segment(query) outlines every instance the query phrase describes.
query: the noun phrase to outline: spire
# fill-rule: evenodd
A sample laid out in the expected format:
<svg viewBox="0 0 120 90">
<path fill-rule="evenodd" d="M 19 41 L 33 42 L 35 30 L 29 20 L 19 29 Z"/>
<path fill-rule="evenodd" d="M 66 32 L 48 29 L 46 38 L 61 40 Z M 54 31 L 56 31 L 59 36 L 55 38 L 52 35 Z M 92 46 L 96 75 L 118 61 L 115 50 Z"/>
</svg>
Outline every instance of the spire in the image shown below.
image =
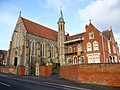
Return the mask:
<svg viewBox="0 0 120 90">
<path fill-rule="evenodd" d="M 19 13 L 19 17 L 21 17 L 21 10 Z"/>
<path fill-rule="evenodd" d="M 63 16 L 62 9 L 60 10 L 61 18 L 63 18 Z"/>
<path fill-rule="evenodd" d="M 60 9 L 60 17 L 58 22 L 64 22 L 63 13 L 62 14 L 62 9 Z"/>
</svg>

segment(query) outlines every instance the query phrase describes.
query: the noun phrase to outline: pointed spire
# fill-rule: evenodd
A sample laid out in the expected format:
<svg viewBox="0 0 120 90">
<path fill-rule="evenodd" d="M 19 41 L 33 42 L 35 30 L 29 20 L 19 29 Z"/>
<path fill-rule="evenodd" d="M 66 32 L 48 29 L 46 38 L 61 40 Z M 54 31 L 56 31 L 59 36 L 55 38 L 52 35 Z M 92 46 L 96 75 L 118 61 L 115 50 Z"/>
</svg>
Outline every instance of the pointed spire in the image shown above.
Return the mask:
<svg viewBox="0 0 120 90">
<path fill-rule="evenodd" d="M 60 9 L 60 17 L 58 22 L 64 22 L 63 13 L 62 14 L 62 9 Z"/>
<path fill-rule="evenodd" d="M 19 13 L 19 17 L 21 17 L 21 10 Z"/>
<path fill-rule="evenodd" d="M 60 9 L 61 18 L 63 18 L 63 16 L 62 9 Z"/>
</svg>

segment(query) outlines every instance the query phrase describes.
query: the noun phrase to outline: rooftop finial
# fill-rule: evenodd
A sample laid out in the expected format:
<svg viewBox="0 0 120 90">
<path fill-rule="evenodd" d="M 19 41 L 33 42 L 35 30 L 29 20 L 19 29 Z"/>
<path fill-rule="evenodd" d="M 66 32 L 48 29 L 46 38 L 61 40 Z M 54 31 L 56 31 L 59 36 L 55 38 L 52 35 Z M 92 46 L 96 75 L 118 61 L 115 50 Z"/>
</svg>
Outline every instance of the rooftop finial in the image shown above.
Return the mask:
<svg viewBox="0 0 120 90">
<path fill-rule="evenodd" d="M 110 30 L 112 30 L 112 26 L 110 26 Z"/>
<path fill-rule="evenodd" d="M 60 10 L 61 18 L 63 18 L 62 7 L 61 5 Z"/>
<path fill-rule="evenodd" d="M 65 22 L 64 21 L 62 10 L 62 7 L 60 7 L 60 16 L 59 21 Z"/>
<path fill-rule="evenodd" d="M 21 12 L 20 10 L 19 15 L 21 18 Z"/>
<path fill-rule="evenodd" d="M 89 19 L 89 26 L 91 23 L 91 19 Z"/>
<path fill-rule="evenodd" d="M 89 19 L 90 24 L 91 23 L 91 19 Z"/>
</svg>

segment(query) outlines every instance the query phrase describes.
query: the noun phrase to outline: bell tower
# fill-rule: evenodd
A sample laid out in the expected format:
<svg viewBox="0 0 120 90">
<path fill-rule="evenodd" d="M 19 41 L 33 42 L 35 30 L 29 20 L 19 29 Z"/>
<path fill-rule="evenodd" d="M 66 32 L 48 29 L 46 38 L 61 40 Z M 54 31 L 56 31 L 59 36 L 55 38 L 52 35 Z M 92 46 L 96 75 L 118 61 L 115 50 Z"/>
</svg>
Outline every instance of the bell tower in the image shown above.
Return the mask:
<svg viewBox="0 0 120 90">
<path fill-rule="evenodd" d="M 65 54 L 64 46 L 64 42 L 65 38 L 64 40 L 65 34 L 65 24 L 63 16 L 62 10 L 60 10 L 60 16 L 58 22 L 57 21 L 58 27 L 58 58 L 60 65 L 64 65 L 65 63 L 65 58 L 64 54 Z"/>
</svg>

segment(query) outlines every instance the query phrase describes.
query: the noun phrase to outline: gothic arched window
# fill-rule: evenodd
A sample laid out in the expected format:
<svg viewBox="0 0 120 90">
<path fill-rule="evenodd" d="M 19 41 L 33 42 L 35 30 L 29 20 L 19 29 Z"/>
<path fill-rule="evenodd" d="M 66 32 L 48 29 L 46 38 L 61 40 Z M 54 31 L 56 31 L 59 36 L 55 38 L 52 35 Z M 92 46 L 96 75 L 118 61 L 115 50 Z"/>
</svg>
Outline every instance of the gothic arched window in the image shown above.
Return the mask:
<svg viewBox="0 0 120 90">
<path fill-rule="evenodd" d="M 30 55 L 33 56 L 35 55 L 35 40 L 31 40 L 30 45 Z"/>
<path fill-rule="evenodd" d="M 45 42 L 41 42 L 40 47 L 40 53 L 41 57 L 45 57 Z"/>
<path fill-rule="evenodd" d="M 50 57 L 53 58 L 54 58 L 54 45 L 52 43 L 50 46 Z"/>
<path fill-rule="evenodd" d="M 92 51 L 92 45 L 89 41 L 87 44 L 87 49 L 88 53 L 90 51 Z"/>
<path fill-rule="evenodd" d="M 77 47 L 77 51 L 82 51 L 82 46 L 79 44 Z"/>
<path fill-rule="evenodd" d="M 99 50 L 98 46 L 98 42 L 96 41 L 94 41 L 93 44 L 94 51 L 95 51 Z"/>
</svg>

